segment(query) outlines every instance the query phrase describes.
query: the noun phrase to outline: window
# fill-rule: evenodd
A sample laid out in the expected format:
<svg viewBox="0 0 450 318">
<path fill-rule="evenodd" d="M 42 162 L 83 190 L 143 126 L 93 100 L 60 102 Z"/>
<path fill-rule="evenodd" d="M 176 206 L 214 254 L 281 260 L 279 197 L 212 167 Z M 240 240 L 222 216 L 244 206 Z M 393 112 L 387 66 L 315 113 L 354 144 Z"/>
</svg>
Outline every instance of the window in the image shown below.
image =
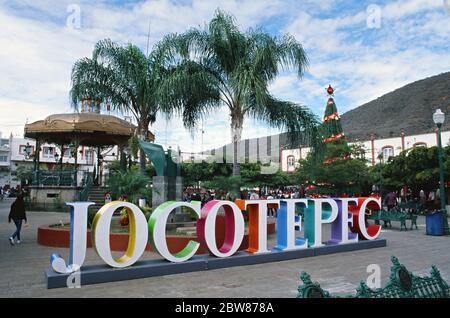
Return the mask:
<svg viewBox="0 0 450 318">
<path fill-rule="evenodd" d="M 93 164 L 93 150 L 91 149 L 86 149 L 85 152 L 86 163 L 89 164 Z"/>
<path fill-rule="evenodd" d="M 418 142 L 414 144 L 413 143 L 413 148 L 420 147 L 427 148 L 427 144 L 424 142 Z"/>
<path fill-rule="evenodd" d="M 65 149 L 64 150 L 64 158 L 71 158 L 72 156 L 72 150 L 71 148 L 67 148 Z"/>
<path fill-rule="evenodd" d="M 20 145 L 19 148 L 19 154 L 22 155 L 26 156 L 26 155 L 30 155 L 34 153 L 34 146 L 28 145 Z M 27 154 L 27 147 L 29 147 L 29 153 Z"/>
<path fill-rule="evenodd" d="M 287 165 L 289 170 L 291 170 L 295 168 L 295 157 L 291 155 L 287 157 Z"/>
<path fill-rule="evenodd" d="M 43 147 L 42 151 L 43 157 L 43 158 L 48 159 L 54 159 L 55 153 L 55 148 L 53 147 Z"/>
<path fill-rule="evenodd" d="M 9 147 L 9 139 L 0 139 L 0 147 Z"/>
<path fill-rule="evenodd" d="M 390 158 L 394 156 L 394 148 L 391 146 L 386 146 L 382 148 L 383 160 L 384 163 L 386 163 L 388 162 Z"/>
<path fill-rule="evenodd" d="M 0 155 L 0 162 L 7 162 L 8 160 L 8 156 L 4 155 Z"/>
</svg>

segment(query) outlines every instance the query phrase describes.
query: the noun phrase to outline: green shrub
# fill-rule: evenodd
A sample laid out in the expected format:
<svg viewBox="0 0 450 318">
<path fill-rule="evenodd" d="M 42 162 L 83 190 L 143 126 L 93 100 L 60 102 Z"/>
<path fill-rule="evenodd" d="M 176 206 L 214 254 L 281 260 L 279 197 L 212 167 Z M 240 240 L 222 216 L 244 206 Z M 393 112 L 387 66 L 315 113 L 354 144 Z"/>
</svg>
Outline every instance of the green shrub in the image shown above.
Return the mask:
<svg viewBox="0 0 450 318">
<path fill-rule="evenodd" d="M 150 182 L 150 178 L 142 174 L 138 171 L 125 171 L 127 172 L 119 171 L 116 175 L 112 176 L 108 179 L 108 185 L 114 198 L 118 198 L 121 196 L 126 196 L 131 203 L 136 203 L 139 198 L 144 197 L 148 197 L 151 190 L 149 186 Z"/>
</svg>

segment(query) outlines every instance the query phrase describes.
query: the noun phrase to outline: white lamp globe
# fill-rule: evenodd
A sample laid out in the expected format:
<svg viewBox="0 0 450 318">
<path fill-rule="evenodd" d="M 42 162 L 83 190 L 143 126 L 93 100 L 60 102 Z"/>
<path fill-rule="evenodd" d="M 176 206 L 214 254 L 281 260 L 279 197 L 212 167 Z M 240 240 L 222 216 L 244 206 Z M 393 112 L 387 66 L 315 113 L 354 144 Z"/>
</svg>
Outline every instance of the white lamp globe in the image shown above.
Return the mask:
<svg viewBox="0 0 450 318">
<path fill-rule="evenodd" d="M 436 125 L 442 125 L 444 123 L 445 119 L 445 114 L 440 110 L 442 109 L 437 109 L 435 113 L 433 115 L 433 120 Z"/>
</svg>

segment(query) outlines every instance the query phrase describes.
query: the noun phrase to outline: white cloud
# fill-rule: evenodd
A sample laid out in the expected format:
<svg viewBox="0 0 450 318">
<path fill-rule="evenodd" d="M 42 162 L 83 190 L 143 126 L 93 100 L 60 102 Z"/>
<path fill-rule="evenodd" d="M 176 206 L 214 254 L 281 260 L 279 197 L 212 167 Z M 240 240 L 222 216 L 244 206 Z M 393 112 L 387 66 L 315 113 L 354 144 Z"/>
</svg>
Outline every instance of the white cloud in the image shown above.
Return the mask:
<svg viewBox="0 0 450 318">
<path fill-rule="evenodd" d="M 302 11 L 290 24 L 285 27 L 285 31 L 291 33 L 299 40 L 303 42 L 310 53 L 310 64 L 309 75 L 318 87 L 328 80 L 338 87 L 337 93 L 351 103 L 341 108 L 341 112 L 351 109 L 411 82 L 450 70 L 450 60 L 448 56 L 450 28 L 450 19 L 441 0 L 409 0 L 392 2 L 384 6 L 380 6 L 382 22 L 380 29 L 368 29 L 366 23 L 369 13 L 363 8 L 352 15 L 340 15 L 333 18 L 323 18 L 319 15 L 314 16 Z"/>
<path fill-rule="evenodd" d="M 81 30 L 71 30 L 64 25 L 68 15 L 67 6 L 72 0 L 57 1 L 43 0 L 37 1 L 25 0 L 18 2 L 0 0 L 0 73 L 0 128 L 5 135 L 12 131 L 18 134 L 23 133 L 23 124 L 27 118 L 31 121 L 40 119 L 52 113 L 70 111 L 68 94 L 70 86 L 70 71 L 73 64 L 79 58 L 90 55 L 96 41 L 108 37 L 120 43 L 133 42 L 145 50 L 149 19 L 151 23 L 151 45 L 169 32 L 181 32 L 190 27 L 202 26 L 209 21 L 217 7 L 234 14 L 242 29 L 256 26 L 272 18 L 282 20 L 275 33 L 290 33 L 300 40 L 309 53 L 311 65 L 304 79 L 300 81 L 294 73 L 283 73 L 271 84 L 270 89 L 275 96 L 311 106 L 318 114 L 322 113 L 326 98 L 324 88 L 330 83 L 335 86 L 339 98 L 343 99 L 341 111 L 350 109 L 410 82 L 449 70 L 450 62 L 448 56 L 450 29 L 450 18 L 441 0 L 412 0 L 391 2 L 381 7 L 382 27 L 375 30 L 366 28 L 367 11 L 359 1 L 351 8 L 346 7 L 349 1 L 297 1 L 267 0 L 263 1 L 245 0 L 220 0 L 216 1 L 196 0 L 181 3 L 165 0 L 153 0 L 115 6 L 108 1 L 92 2 L 80 1 L 81 17 Z M 165 120 L 159 119 L 154 128 L 160 141 L 187 149 L 200 150 L 201 135 L 197 132 L 193 141 L 190 133 L 183 128 L 179 118 L 174 118 L 166 127 Z M 229 116 L 225 108 L 212 115 L 205 126 L 204 149 L 214 148 L 230 142 Z M 247 118 L 243 134 L 244 139 L 277 132 Z"/>
<path fill-rule="evenodd" d="M 3 0 L 0 5 L 6 9 L 0 12 L 0 28 L 2 32 L 0 39 L 0 71 L 2 75 L 0 79 L 0 109 L 3 115 L 0 119 L 0 125 L 5 133 L 13 132 L 20 135 L 23 131 L 23 124 L 27 118 L 31 121 L 43 118 L 52 113 L 70 111 L 68 94 L 70 87 L 70 71 L 73 64 L 79 58 L 90 55 L 96 41 L 108 37 L 121 43 L 133 42 L 145 49 L 149 18 L 151 22 L 151 38 L 153 43 L 169 32 L 181 32 L 187 28 L 202 25 L 211 18 L 216 8 L 220 7 L 225 10 L 235 13 L 237 20 L 246 28 L 257 23 L 260 19 L 280 12 L 283 2 L 276 0 L 256 3 L 252 1 L 225 1 L 215 2 L 194 0 L 192 4 L 178 5 L 166 0 L 157 0 L 121 7 L 113 7 L 107 2 L 96 4 L 85 2 L 80 4 L 81 14 L 81 29 L 75 30 L 68 28 L 65 24 L 66 18 L 71 13 L 66 10 L 71 1 L 60 2 L 56 4 L 52 1 L 23 1 L 17 5 L 20 10 L 20 15 L 9 7 L 10 3 Z M 180 119 L 174 118 L 175 123 L 169 127 L 174 142 L 181 140 L 180 136 L 190 135 L 182 127 Z M 228 141 L 229 134 L 220 134 L 207 139 L 215 141 L 214 146 Z M 214 123 L 220 130 L 228 129 L 228 115 L 225 115 L 224 125 L 220 126 L 221 122 Z M 32 14 L 40 13 L 50 18 L 42 20 Z M 155 127 L 163 132 L 165 127 Z M 18 108 L 27 111 L 17 113 Z"/>
</svg>

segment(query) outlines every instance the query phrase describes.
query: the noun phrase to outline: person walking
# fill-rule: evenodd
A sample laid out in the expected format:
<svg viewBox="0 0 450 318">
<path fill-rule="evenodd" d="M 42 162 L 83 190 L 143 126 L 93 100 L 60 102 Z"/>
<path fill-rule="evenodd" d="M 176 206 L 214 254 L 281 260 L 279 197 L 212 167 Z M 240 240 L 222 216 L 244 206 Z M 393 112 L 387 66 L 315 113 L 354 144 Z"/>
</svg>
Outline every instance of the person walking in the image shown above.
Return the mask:
<svg viewBox="0 0 450 318">
<path fill-rule="evenodd" d="M 387 207 L 388 211 L 390 211 L 397 203 L 397 197 L 395 192 L 393 191 L 392 191 L 388 193 L 385 198 L 385 202 L 384 202 Z"/>
<path fill-rule="evenodd" d="M 9 238 L 9 241 L 11 245 L 15 245 L 15 238 L 17 238 L 17 244 L 21 243 L 20 231 L 21 232 L 22 223 L 24 220 L 26 224 L 27 223 L 27 219 L 26 215 L 25 208 L 24 198 L 22 193 L 19 193 L 19 194 L 14 202 L 11 206 L 11 208 L 10 213 L 8 217 L 8 221 L 10 224 L 12 219 L 15 222 L 16 230 Z"/>
<path fill-rule="evenodd" d="M 435 199 L 435 193 L 433 190 L 429 192 L 428 199 L 427 203 L 428 209 L 432 210 L 434 209 Z"/>
<path fill-rule="evenodd" d="M 435 196 L 434 207 L 436 210 L 440 210 L 440 189 L 437 189 L 435 193 Z"/>
<path fill-rule="evenodd" d="M 419 193 L 419 201 L 422 208 L 425 208 L 426 202 L 426 195 L 424 190 L 422 188 Z"/>
<path fill-rule="evenodd" d="M 255 192 L 257 191 L 252 191 L 250 195 L 250 200 L 257 200 L 259 199 L 259 195 Z"/>
<path fill-rule="evenodd" d="M 274 217 L 275 215 L 275 209 L 271 207 L 268 207 L 267 211 L 268 213 L 268 217 Z M 267 200 L 273 200 L 274 198 L 270 192 L 268 196 L 267 195 Z"/>
</svg>

